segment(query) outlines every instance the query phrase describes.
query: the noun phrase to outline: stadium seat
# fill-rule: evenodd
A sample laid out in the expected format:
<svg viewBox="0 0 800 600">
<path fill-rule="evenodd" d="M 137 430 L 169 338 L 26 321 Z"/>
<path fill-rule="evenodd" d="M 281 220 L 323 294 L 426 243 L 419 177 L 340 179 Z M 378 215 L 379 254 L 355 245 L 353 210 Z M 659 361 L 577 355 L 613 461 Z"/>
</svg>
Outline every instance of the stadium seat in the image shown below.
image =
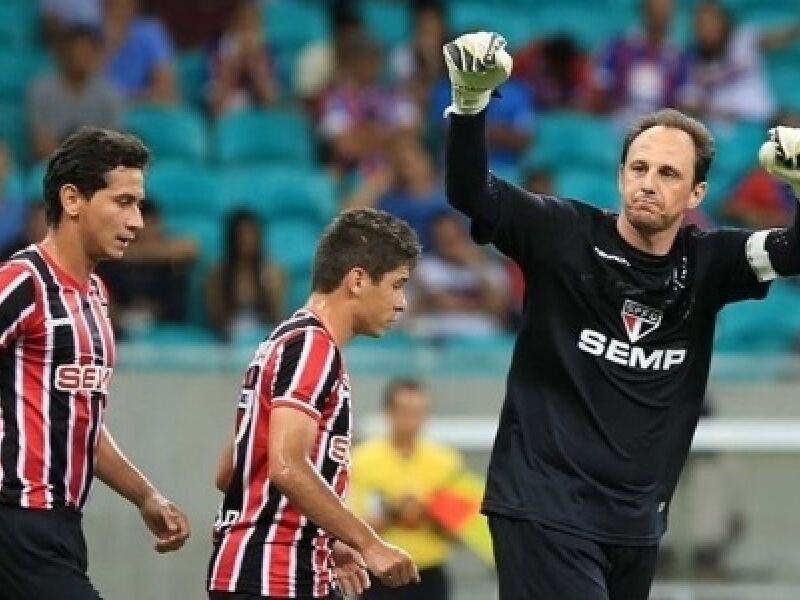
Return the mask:
<svg viewBox="0 0 800 600">
<path fill-rule="evenodd" d="M 324 7 L 324 3 L 311 0 L 282 0 L 278 2 L 271 2 L 267 0 L 262 0 L 264 26 L 270 44 L 281 50 L 287 50 L 296 51 L 306 44 L 329 37 L 329 28 Z"/>
<path fill-rule="evenodd" d="M 26 126 L 26 119 L 24 109 L 21 102 L 5 101 L 0 101 L 0 141 L 4 142 L 11 152 L 13 161 L 19 165 L 25 164 L 29 160 L 28 149 L 28 136 Z"/>
<path fill-rule="evenodd" d="M 37 40 L 39 16 L 34 2 L 17 2 L 6 0 L 0 3 L 0 47 L 7 48 L 15 48 L 23 51 L 32 47 Z"/>
<path fill-rule="evenodd" d="M 222 254 L 222 233 L 221 221 L 217 218 L 212 218 L 204 216 L 174 216 L 166 215 L 164 222 L 164 229 L 168 234 L 191 237 L 197 242 L 200 252 L 200 264 L 206 267 L 219 259 Z"/>
<path fill-rule="evenodd" d="M 12 165 L 9 170 L 3 183 L 3 188 L 1 192 L 0 198 L 5 198 L 22 199 L 25 197 L 24 192 L 24 180 L 22 175 L 17 167 Z"/>
<path fill-rule="evenodd" d="M 147 176 L 145 185 L 148 197 L 152 198 L 166 217 L 190 217 L 219 218 L 226 209 L 221 179 L 215 170 L 201 164 L 179 161 L 155 161 Z"/>
<path fill-rule="evenodd" d="M 128 110 L 124 117 L 124 127 L 141 138 L 148 144 L 157 159 L 178 159 L 200 161 L 206 159 L 208 146 L 205 121 L 198 111 L 189 107 L 139 106 Z"/>
<path fill-rule="evenodd" d="M 179 52 L 176 57 L 176 70 L 182 99 L 191 106 L 201 110 L 205 103 L 205 87 L 207 79 L 206 53 L 200 50 Z"/>
<path fill-rule="evenodd" d="M 326 173 L 314 169 L 266 166 L 259 168 L 250 167 L 232 168 L 223 173 L 227 207 L 246 207 L 254 211 L 267 221 L 283 217 L 301 218 L 323 225 L 329 221 L 336 211 L 336 206 L 332 181 Z"/>
<path fill-rule="evenodd" d="M 541 164 L 554 166 L 563 165 L 574 167 L 604 169 L 610 173 L 614 172 L 619 162 L 623 134 L 609 119 L 571 112 L 556 112 L 545 114 L 538 120 L 535 139 L 524 160 L 525 164 Z"/>
<path fill-rule="evenodd" d="M 564 168 L 556 171 L 555 183 L 556 193 L 559 197 L 570 198 L 604 209 L 614 212 L 619 212 L 620 196 L 618 191 L 616 174 L 612 172 L 599 172 L 595 170 L 575 168 Z"/>
<path fill-rule="evenodd" d="M 291 274 L 307 271 L 311 268 L 315 248 L 323 227 L 318 223 L 303 218 L 289 218 L 275 218 L 268 223 L 265 239 L 265 243 L 267 247 L 267 255 Z"/>
<path fill-rule="evenodd" d="M 741 302 L 729 305 L 720 313 L 717 339 L 715 343 L 715 349 L 720 352 L 743 353 L 770 352 L 786 352 L 800 344 L 800 312 L 796 309 L 800 301 L 800 289 L 794 284 L 782 281 L 775 281 L 771 286 L 769 294 L 765 300 Z"/>
<path fill-rule="evenodd" d="M 448 5 L 448 21 L 454 36 L 469 31 L 481 30 L 502 32 L 512 50 L 525 44 L 531 40 L 536 33 L 535 20 L 527 18 L 526 14 L 513 7 L 486 3 L 459 2 Z"/>
<path fill-rule="evenodd" d="M 310 165 L 314 159 L 309 122 L 301 113 L 291 110 L 273 109 L 275 110 L 253 110 L 239 111 L 223 115 L 217 125 L 215 138 L 216 146 L 216 157 L 221 164 L 261 163 L 268 162 L 303 165 Z"/>
<path fill-rule="evenodd" d="M 776 102 L 779 107 L 800 111 L 800 94 L 798 94 L 798 88 L 800 85 L 800 51 L 794 55 L 793 60 L 798 62 L 785 62 L 771 65 L 768 71 L 768 79 L 775 96 Z"/>
<path fill-rule="evenodd" d="M 404 2 L 393 3 L 377 0 L 361 0 L 359 7 L 359 11 L 366 27 L 376 39 L 388 47 L 398 45 L 410 39 L 412 31 L 412 24 L 408 8 Z"/>
<path fill-rule="evenodd" d="M 28 202 L 35 203 L 43 200 L 44 196 L 44 177 L 46 170 L 46 162 L 40 161 L 28 169 L 23 182 L 23 196 Z"/>
<path fill-rule="evenodd" d="M 22 52 L 17 49 L 6 47 L 0 47 L 0 86 L 0 101 L 22 102 L 30 82 L 41 72 L 49 66 L 49 59 L 42 51 L 32 49 Z"/>
</svg>

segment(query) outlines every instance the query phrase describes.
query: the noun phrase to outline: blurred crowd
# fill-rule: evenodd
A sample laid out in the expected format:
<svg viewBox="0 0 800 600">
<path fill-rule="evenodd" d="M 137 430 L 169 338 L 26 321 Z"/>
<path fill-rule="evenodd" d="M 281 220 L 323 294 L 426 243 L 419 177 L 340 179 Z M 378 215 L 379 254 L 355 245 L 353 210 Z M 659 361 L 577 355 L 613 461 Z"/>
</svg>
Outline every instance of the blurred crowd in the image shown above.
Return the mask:
<svg viewBox="0 0 800 600">
<path fill-rule="evenodd" d="M 787 86 L 800 84 L 800 14 L 786 9 L 781 20 L 750 22 L 740 10 L 748 1 L 697 0 L 680 9 L 673 0 L 625 0 L 630 19 L 620 18 L 592 45 L 571 20 L 582 13 L 579 0 L 560 3 L 507 0 L 494 8 L 470 1 L 169 0 L 7 0 L 31 26 L 26 40 L 0 29 L 0 64 L 5 52 L 27 66 L 17 82 L 0 81 L 0 257 L 42 237 L 41 176 L 47 155 L 72 131 L 84 124 L 132 130 L 143 137 L 156 154 L 144 212 L 146 226 L 121 263 L 102 266 L 115 302 L 116 325 L 120 335 L 135 339 L 169 323 L 202 329 L 225 341 L 258 338 L 305 297 L 313 242 L 326 221 L 340 208 L 374 206 L 405 218 L 418 233 L 425 253 L 410 287 L 409 313 L 403 322 L 405 335 L 439 342 L 497 336 L 516 328 L 525 291 L 517 267 L 495 252 L 472 245 L 465 222 L 446 205 L 442 177 L 443 112 L 451 97 L 441 52 L 443 43 L 465 30 L 504 29 L 499 19 L 523 10 L 532 23 L 539 12 L 557 15 L 546 31 L 527 33 L 507 20 L 515 70 L 486 114 L 491 167 L 496 173 L 536 193 L 570 196 L 614 210 L 619 140 L 631 119 L 660 107 L 675 106 L 705 121 L 717 135 L 721 164 L 711 175 L 712 196 L 692 222 L 764 228 L 788 223 L 796 204 L 789 190 L 757 167 L 756 150 L 770 123 L 800 126 L 800 101 L 786 106 Z M 770 56 L 784 57 L 769 74 Z"/>
</svg>

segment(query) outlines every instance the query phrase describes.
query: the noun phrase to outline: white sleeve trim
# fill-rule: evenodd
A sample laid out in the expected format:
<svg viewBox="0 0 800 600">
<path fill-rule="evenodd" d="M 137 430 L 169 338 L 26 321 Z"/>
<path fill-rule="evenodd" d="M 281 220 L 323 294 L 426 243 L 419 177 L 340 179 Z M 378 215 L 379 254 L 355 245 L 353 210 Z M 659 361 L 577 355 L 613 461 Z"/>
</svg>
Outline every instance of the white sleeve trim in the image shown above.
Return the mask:
<svg viewBox="0 0 800 600">
<path fill-rule="evenodd" d="M 771 281 L 779 277 L 771 262 L 769 254 L 765 247 L 765 240 L 772 230 L 761 230 L 753 233 L 747 240 L 745 250 L 747 259 L 755 275 L 760 282 Z"/>
</svg>

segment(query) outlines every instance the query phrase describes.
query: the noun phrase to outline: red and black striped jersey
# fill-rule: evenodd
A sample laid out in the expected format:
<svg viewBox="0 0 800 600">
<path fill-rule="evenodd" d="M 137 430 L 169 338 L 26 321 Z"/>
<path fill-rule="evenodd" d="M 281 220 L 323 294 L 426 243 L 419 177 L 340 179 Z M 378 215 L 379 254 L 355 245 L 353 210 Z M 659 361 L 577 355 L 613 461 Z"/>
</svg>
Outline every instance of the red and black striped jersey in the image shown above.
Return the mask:
<svg viewBox="0 0 800 600">
<path fill-rule="evenodd" d="M 115 355 L 113 333 L 107 313 L 107 295 L 101 280 L 95 274 L 83 286 L 67 274 L 38 246 L 29 246 L 0 266 L 0 503 L 35 509 L 50 509 L 57 506 L 66 506 L 81 511 L 89 495 L 94 473 L 94 453 L 99 437 Z"/>
<path fill-rule="evenodd" d="M 351 433 L 350 385 L 341 354 L 334 341 L 317 316 L 306 310 L 300 310 L 279 326 L 259 347 L 245 375 L 237 413 L 233 477 L 218 514 L 214 529 L 215 542 L 208 575 L 209 590 L 238 592 L 278 598 L 306 598 L 327 597 L 331 590 L 332 574 L 330 563 L 331 537 L 303 515 L 270 481 L 268 475 L 268 454 L 270 410 L 277 406 L 289 406 L 305 412 L 318 422 L 317 436 L 310 459 L 326 482 L 339 497 L 344 498 L 349 481 Z"/>
</svg>

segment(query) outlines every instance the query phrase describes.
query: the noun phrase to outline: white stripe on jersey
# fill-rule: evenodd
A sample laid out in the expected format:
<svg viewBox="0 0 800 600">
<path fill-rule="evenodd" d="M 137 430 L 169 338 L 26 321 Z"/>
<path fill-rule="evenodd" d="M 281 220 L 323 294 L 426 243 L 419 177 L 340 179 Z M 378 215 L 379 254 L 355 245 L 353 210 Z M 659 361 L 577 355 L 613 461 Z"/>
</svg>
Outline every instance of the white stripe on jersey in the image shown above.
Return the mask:
<svg viewBox="0 0 800 600">
<path fill-rule="evenodd" d="M 755 275 L 760 282 L 771 281 L 779 277 L 773 266 L 768 252 L 765 247 L 765 243 L 768 236 L 773 230 L 761 230 L 752 233 L 747 240 L 745 250 L 747 259 Z"/>
</svg>

